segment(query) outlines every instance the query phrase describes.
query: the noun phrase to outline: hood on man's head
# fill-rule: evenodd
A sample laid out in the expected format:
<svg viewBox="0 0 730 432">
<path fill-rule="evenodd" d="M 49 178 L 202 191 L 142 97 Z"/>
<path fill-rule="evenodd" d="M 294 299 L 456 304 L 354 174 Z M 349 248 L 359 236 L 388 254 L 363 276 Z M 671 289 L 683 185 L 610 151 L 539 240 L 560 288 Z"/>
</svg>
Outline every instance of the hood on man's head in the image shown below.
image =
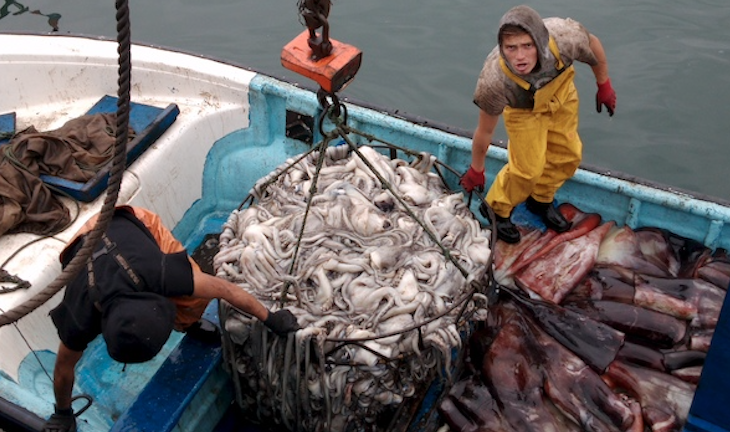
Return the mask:
<svg viewBox="0 0 730 432">
<path fill-rule="evenodd" d="M 113 359 L 122 363 L 140 363 L 152 359 L 161 349 L 166 342 L 174 326 L 175 314 L 175 306 L 170 300 L 160 295 L 149 292 L 125 292 L 117 295 L 102 305 L 102 333 L 107 345 L 108 353 Z"/>
<path fill-rule="evenodd" d="M 512 8 L 504 14 L 499 23 L 499 40 L 501 40 L 501 34 L 505 25 L 513 25 L 523 28 L 532 38 L 538 51 L 538 64 L 543 65 L 547 64 L 546 60 L 553 58 L 549 46 L 549 33 L 541 17 L 535 10 L 528 6 L 524 5 L 520 5 Z M 503 58 L 504 56 L 500 43 L 499 49 Z"/>
</svg>

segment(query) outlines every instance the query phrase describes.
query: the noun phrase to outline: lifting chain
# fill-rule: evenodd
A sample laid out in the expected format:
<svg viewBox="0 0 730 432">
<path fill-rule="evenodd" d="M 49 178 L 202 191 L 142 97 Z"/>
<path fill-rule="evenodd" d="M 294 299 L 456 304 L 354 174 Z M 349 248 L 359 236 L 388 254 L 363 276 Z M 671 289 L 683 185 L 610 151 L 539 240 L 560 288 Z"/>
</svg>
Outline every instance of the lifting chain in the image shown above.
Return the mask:
<svg viewBox="0 0 730 432">
<path fill-rule="evenodd" d="M 319 130 L 322 136 L 333 138 L 338 135 L 342 135 L 344 133 L 338 129 L 341 126 L 346 125 L 347 119 L 347 109 L 345 105 L 341 103 L 335 92 L 328 92 L 321 87 L 317 93 L 317 99 L 322 110 L 318 123 Z M 326 118 L 336 125 L 336 129 L 328 133 L 324 131 L 324 121 Z"/>
<path fill-rule="evenodd" d="M 333 47 L 329 37 L 329 24 L 327 20 L 330 10 L 331 4 L 331 0 L 299 0 L 298 5 L 299 11 L 309 32 L 308 44 L 312 51 L 312 60 L 318 60 L 330 55 Z M 322 32 L 319 36 L 316 31 L 318 28 L 322 28 Z"/>
</svg>

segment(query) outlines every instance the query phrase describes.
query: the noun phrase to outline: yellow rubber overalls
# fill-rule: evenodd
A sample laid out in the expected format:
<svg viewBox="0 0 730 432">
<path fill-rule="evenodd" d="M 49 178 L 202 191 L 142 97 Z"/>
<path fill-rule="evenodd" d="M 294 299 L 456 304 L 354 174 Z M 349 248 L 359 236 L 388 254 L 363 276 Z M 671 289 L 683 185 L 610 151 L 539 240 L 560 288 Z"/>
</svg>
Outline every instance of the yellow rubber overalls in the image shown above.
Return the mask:
<svg viewBox="0 0 730 432">
<path fill-rule="evenodd" d="M 488 192 L 486 200 L 496 214 L 502 217 L 509 217 L 514 207 L 523 202 L 531 195 L 536 201 L 548 203 L 552 201 L 557 190 L 574 174 L 580 163 L 582 156 L 582 143 L 577 132 L 579 103 L 576 89 L 573 80 L 575 72 L 572 64 L 546 85 L 534 92 L 534 106 L 531 110 L 506 107 L 503 114 L 506 131 L 508 135 L 508 162 L 498 174 Z M 512 72 L 500 57 L 501 67 L 507 76 L 527 91 L 531 88 L 530 84 Z M 557 61 L 556 67 L 560 70 L 564 68 L 556 43 L 551 36 L 549 44 L 550 48 Z"/>
</svg>

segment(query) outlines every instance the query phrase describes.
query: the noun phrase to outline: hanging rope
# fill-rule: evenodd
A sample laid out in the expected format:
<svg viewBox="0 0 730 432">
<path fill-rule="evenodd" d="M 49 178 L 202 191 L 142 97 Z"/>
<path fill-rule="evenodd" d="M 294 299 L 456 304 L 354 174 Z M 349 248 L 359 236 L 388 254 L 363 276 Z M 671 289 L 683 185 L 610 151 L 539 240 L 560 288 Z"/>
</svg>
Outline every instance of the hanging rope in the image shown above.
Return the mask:
<svg viewBox="0 0 730 432">
<path fill-rule="evenodd" d="M 116 119 L 115 146 L 105 199 L 96 225 L 89 233 L 86 240 L 80 250 L 58 277 L 39 292 L 20 305 L 0 315 L 0 327 L 16 322 L 45 303 L 71 281 L 85 265 L 107 228 L 112 218 L 119 192 L 123 173 L 126 166 L 126 145 L 128 141 L 128 132 L 130 105 L 131 67 L 131 42 L 128 0 L 116 0 L 116 7 L 118 54 L 118 95 Z"/>
</svg>

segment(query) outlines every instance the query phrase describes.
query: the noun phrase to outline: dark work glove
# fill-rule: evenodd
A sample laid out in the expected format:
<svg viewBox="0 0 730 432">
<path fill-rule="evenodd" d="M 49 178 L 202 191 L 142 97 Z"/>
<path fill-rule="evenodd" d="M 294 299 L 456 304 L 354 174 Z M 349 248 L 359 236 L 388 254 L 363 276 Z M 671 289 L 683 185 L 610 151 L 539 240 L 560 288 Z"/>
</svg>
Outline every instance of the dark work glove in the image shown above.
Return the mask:
<svg viewBox="0 0 730 432">
<path fill-rule="evenodd" d="M 264 322 L 265 325 L 275 333 L 280 336 L 285 336 L 290 332 L 296 331 L 300 328 L 294 315 L 288 310 L 284 309 L 274 312 L 270 312 L 267 318 Z"/>
<path fill-rule="evenodd" d="M 42 430 L 44 432 L 76 432 L 76 421 L 71 408 L 65 409 L 60 409 L 56 408 L 54 413 L 46 422 Z"/>
<path fill-rule="evenodd" d="M 466 173 L 462 176 L 459 183 L 463 187 L 466 192 L 470 193 L 476 188 L 481 192 L 483 192 L 485 183 L 485 171 L 477 172 L 471 165 Z"/>
<path fill-rule="evenodd" d="M 602 109 L 602 106 L 606 106 L 609 116 L 613 116 L 616 106 L 616 93 L 612 87 L 610 79 L 606 79 L 608 80 L 601 84 L 597 84 L 598 88 L 596 96 L 596 108 L 598 113 L 601 113 Z"/>
</svg>

